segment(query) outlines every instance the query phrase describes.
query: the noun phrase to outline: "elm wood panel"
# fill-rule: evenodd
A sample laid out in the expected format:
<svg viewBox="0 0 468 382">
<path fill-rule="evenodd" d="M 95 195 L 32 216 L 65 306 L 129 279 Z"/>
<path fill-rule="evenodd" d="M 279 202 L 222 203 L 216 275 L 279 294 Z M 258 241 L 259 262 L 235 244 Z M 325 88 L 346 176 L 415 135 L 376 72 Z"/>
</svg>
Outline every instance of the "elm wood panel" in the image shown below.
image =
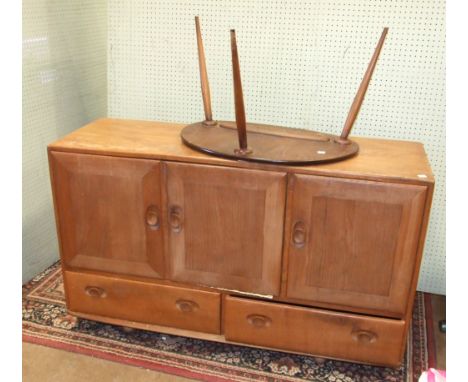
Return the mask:
<svg viewBox="0 0 468 382">
<path fill-rule="evenodd" d="M 406 310 L 405 319 L 406 324 L 405 328 L 405 332 L 408 332 L 412 316 L 413 307 L 415 299 L 416 294 L 416 290 L 419 277 L 419 273 L 422 260 L 423 252 L 427 231 L 427 227 L 429 222 L 430 212 L 434 191 L 434 184 L 430 184 L 427 188 L 427 194 L 424 209 L 424 214 L 422 222 L 421 227 L 419 238 L 419 243 L 416 256 L 415 267 L 412 278 L 410 288 L 410 292 L 408 298 L 408 302 Z M 404 351 L 404 345 L 402 345 L 402 351 Z"/>
<path fill-rule="evenodd" d="M 360 148 L 359 154 L 352 158 L 340 162 L 308 166 L 277 166 L 228 160 L 207 155 L 189 148 L 181 142 L 180 133 L 186 124 L 181 124 L 115 119 L 99 119 L 73 132 L 62 139 L 48 146 L 50 150 L 82 152 L 121 156 L 160 159 L 228 166 L 245 168 L 270 169 L 300 173 L 345 177 L 383 179 L 390 179 L 403 182 L 417 182 L 423 184 L 431 183 L 434 179 L 422 144 L 414 142 L 352 137 Z M 421 178 L 417 175 L 426 175 L 426 178 Z"/>
<path fill-rule="evenodd" d="M 400 365 L 402 356 L 401 345 L 405 340 L 404 321 L 329 311 L 239 298 L 228 296 L 225 301 L 224 328 L 226 340 L 242 343 L 307 353 L 315 355 L 374 364 L 394 366 Z"/>
<path fill-rule="evenodd" d="M 168 232 L 168 242 L 170 258 L 170 276 L 172 280 L 254 293 L 275 295 L 279 293 L 282 249 L 282 239 L 286 184 L 286 173 L 269 172 L 187 164 L 165 163 L 169 227 Z"/>
<path fill-rule="evenodd" d="M 281 282 L 281 292 L 279 297 L 273 297 L 272 301 L 307 306 L 324 309 L 328 309 L 345 311 L 362 314 L 368 314 L 376 316 L 394 316 L 398 317 L 400 315 L 389 314 L 377 309 L 372 309 L 368 307 L 351 306 L 347 305 L 341 305 L 334 303 L 329 303 L 326 301 L 313 301 L 297 298 L 292 298 L 287 296 L 288 273 L 289 247 L 292 244 L 288 238 L 291 238 L 292 226 L 291 222 L 293 217 L 291 212 L 286 212 L 284 228 L 283 253 L 283 258 Z M 294 184 L 294 179 L 290 178 L 288 182 L 286 211 L 291 211 L 294 204 L 294 192 L 296 188 Z M 405 317 L 406 320 L 411 320 L 411 315 Z M 419 268 L 415 270 L 417 278 Z"/>
<path fill-rule="evenodd" d="M 150 160 L 118 158 L 113 157 L 55 152 L 50 152 L 50 159 L 58 229 L 60 238 L 62 259 L 66 267 L 71 267 L 133 275 L 159 278 L 164 276 L 164 260 L 163 237 L 161 225 L 160 161 Z"/>
<path fill-rule="evenodd" d="M 290 184 L 293 191 L 287 198 L 291 198 L 289 237 L 284 239 L 288 241 L 288 274 L 285 296 L 289 298 L 335 304 L 338 310 L 347 306 L 368 309 L 370 314 L 380 310 L 382 315 L 404 317 L 415 267 L 426 193 L 426 186 L 406 185 L 299 175 L 291 175 Z"/>
<path fill-rule="evenodd" d="M 354 292 L 382 296 L 388 296 L 391 284 L 393 261 L 393 255 L 396 249 L 399 227 L 402 214 L 402 205 L 391 205 L 384 203 L 335 198 L 326 196 L 316 196 L 313 201 L 313 208 L 310 220 L 311 231 L 310 250 L 313 255 L 308 259 L 305 280 L 307 285 L 319 288 L 344 290 Z M 379 223 L 370 228 L 367 224 Z"/>
<path fill-rule="evenodd" d="M 293 207 L 294 193 L 294 180 L 289 173 L 288 175 L 287 182 L 285 213 L 283 231 L 283 245 L 282 252 L 283 254 L 281 267 L 282 271 L 281 276 L 280 295 L 275 298 L 282 299 L 287 299 L 287 290 L 289 262 L 289 249 L 291 233 L 291 222 L 292 216 L 291 211 Z"/>
<path fill-rule="evenodd" d="M 193 288 L 185 288 L 141 282 L 117 277 L 107 277 L 94 274 L 88 274 L 69 271 L 64 271 L 65 287 L 68 295 L 67 306 L 70 311 L 78 312 L 149 324 L 161 325 L 216 334 L 220 334 L 220 313 L 221 301 L 219 293 L 197 290 Z"/>
</svg>

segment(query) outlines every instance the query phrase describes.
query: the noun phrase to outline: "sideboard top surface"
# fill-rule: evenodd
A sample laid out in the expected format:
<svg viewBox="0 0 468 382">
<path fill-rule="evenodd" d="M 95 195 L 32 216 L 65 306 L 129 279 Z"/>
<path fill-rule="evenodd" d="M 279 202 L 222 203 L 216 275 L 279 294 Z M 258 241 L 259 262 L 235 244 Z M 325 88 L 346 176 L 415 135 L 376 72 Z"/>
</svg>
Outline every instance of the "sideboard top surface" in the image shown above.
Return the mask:
<svg viewBox="0 0 468 382">
<path fill-rule="evenodd" d="M 423 145 L 417 142 L 355 137 L 351 138 L 360 145 L 360 150 L 357 156 L 345 160 L 331 163 L 303 166 L 284 166 L 223 159 L 196 151 L 184 145 L 180 137 L 180 131 L 187 125 L 173 123 L 115 119 L 106 118 L 97 120 L 69 134 L 63 138 L 49 145 L 49 150 L 60 151 L 141 158 L 146 158 L 238 167 L 277 170 L 308 174 L 382 180 L 386 179 L 414 183 L 432 183 L 434 179 Z"/>
</svg>

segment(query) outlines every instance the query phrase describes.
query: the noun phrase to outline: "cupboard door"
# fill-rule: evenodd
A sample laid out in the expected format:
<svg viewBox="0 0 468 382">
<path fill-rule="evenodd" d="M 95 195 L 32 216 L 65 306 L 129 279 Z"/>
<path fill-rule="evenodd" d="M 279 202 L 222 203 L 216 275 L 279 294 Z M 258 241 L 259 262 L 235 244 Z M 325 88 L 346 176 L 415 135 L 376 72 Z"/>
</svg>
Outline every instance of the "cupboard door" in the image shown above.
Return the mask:
<svg viewBox="0 0 468 382">
<path fill-rule="evenodd" d="M 50 152 L 50 160 L 58 228 L 60 236 L 62 258 L 64 266 L 124 274 L 151 277 L 162 277 L 164 267 L 163 238 L 160 225 L 161 213 L 160 162 L 153 160 L 134 159 L 56 152 Z"/>
<path fill-rule="evenodd" d="M 285 173 L 237 169 L 199 165 L 167 163 L 167 190 L 171 276 L 173 280 L 187 282 L 260 294 L 275 295 L 279 293 L 282 249 L 282 232 L 285 201 L 286 177 Z"/>
<path fill-rule="evenodd" d="M 292 175 L 289 197 L 291 201 L 290 213 L 287 297 L 336 305 L 340 309 L 344 306 L 380 311 L 391 316 L 401 317 L 405 311 L 416 259 L 416 255 L 426 193 L 426 186 L 406 185 L 302 175 Z"/>
</svg>

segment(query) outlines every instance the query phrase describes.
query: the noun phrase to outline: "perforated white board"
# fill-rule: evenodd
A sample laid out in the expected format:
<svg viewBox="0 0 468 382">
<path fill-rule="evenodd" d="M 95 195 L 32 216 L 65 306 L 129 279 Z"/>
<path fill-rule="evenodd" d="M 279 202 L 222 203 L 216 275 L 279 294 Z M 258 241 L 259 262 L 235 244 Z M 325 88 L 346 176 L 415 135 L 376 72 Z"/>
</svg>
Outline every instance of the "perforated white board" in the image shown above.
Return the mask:
<svg viewBox="0 0 468 382">
<path fill-rule="evenodd" d="M 267 123 L 310 129 L 338 134 L 341 130 L 350 105 L 384 26 L 389 26 L 389 32 L 360 114 L 351 135 L 420 141 L 424 143 L 436 178 L 436 187 L 418 289 L 430 292 L 445 294 L 445 4 L 442 0 L 388 1 L 381 0 L 337 1 L 177 1 L 109 0 L 108 47 L 108 110 L 111 117 L 193 123 L 204 118 L 199 84 L 197 52 L 194 28 L 194 16 L 199 15 L 201 19 L 215 119 L 234 119 L 234 112 L 229 29 L 236 29 L 248 121 Z"/>
<path fill-rule="evenodd" d="M 107 9 L 105 1 L 85 0 L 66 1 L 60 0 L 23 0 L 22 17 L 23 38 L 22 43 L 22 145 L 22 282 L 26 282 L 57 260 L 59 256 L 48 164 L 47 149 L 48 144 L 89 122 L 107 114 L 106 59 L 106 49 Z"/>
</svg>

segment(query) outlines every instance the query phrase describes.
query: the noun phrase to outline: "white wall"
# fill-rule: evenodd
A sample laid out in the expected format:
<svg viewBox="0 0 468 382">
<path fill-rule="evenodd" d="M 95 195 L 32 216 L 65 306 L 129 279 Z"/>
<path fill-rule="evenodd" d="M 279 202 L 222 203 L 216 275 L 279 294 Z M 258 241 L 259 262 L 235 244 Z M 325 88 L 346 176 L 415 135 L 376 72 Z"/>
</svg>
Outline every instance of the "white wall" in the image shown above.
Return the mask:
<svg viewBox="0 0 468 382">
<path fill-rule="evenodd" d="M 237 0 L 211 1 L 207 0 L 183 1 L 109 0 L 108 86 L 109 114 L 115 117 L 192 123 L 204 117 L 199 86 L 196 45 L 193 18 L 198 14 L 201 18 L 215 119 L 234 119 L 229 29 L 236 28 L 248 121 L 277 124 L 336 133 L 340 132 L 349 107 L 384 26 L 389 26 L 390 30 L 365 101 L 353 131 L 353 135 L 420 141 L 424 143 L 436 177 L 437 184 L 419 284 L 419 290 L 445 294 L 445 4 L 443 0 L 386 1 L 382 0 L 325 1 Z"/>
<path fill-rule="evenodd" d="M 51 142 L 90 121 L 107 115 L 107 2 L 103 0 L 76 0 L 72 1 L 52 0 L 23 0 L 23 198 L 23 283 L 59 259 L 49 177 L 46 147 Z"/>
</svg>

